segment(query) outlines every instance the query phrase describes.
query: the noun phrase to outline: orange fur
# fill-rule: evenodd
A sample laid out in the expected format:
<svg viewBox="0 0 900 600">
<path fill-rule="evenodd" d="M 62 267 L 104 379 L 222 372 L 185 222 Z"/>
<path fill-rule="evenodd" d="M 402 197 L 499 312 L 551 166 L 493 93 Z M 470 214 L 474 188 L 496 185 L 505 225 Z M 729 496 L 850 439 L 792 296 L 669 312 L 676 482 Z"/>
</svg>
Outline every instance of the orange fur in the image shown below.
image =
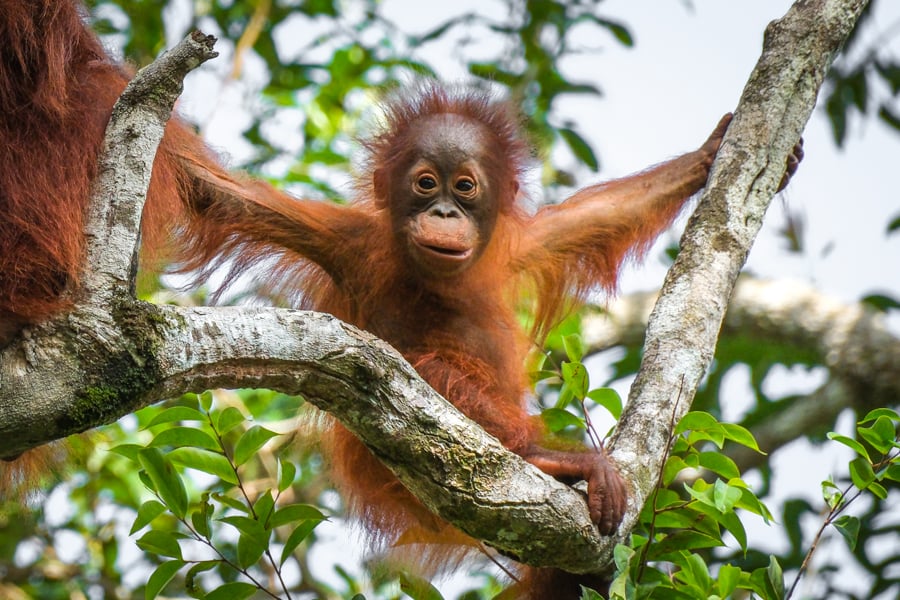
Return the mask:
<svg viewBox="0 0 900 600">
<path fill-rule="evenodd" d="M 85 247 L 83 228 L 85 210 L 97 168 L 97 159 L 112 107 L 128 80 L 128 72 L 108 58 L 96 36 L 84 24 L 79 7 L 71 1 L 40 1 L 0 0 L 0 209 L 0 349 L 7 345 L 24 326 L 49 318 L 69 305 L 63 290 L 78 283 Z M 186 219 L 185 207 L 194 187 L 180 162 L 187 156 L 204 162 L 208 169 L 221 171 L 201 141 L 186 125 L 174 118 L 168 127 L 155 163 L 142 228 L 144 263 L 155 263 L 170 241 L 171 222 Z M 0 496 L 20 497 L 72 459 L 64 443 L 35 448 L 17 457 L 0 457 Z"/>
<path fill-rule="evenodd" d="M 539 446 L 543 434 L 527 411 L 526 354 L 556 320 L 593 287 L 614 289 L 622 261 L 646 248 L 675 216 L 687 198 L 703 186 L 726 121 L 702 148 L 639 175 L 584 189 L 564 204 L 528 216 L 520 202 L 521 176 L 529 158 L 515 109 L 482 93 L 450 91 L 436 85 L 428 85 L 389 102 L 384 127 L 364 144 L 370 156 L 358 181 L 356 201 L 347 206 L 292 199 L 264 183 L 232 176 L 221 168 L 196 136 L 176 118 L 169 125 L 157 155 L 144 218 L 144 239 L 151 252 L 172 243 L 181 269 L 205 275 L 224 264 L 232 268 L 225 283 L 265 262 L 264 283 L 295 295 L 299 306 L 328 311 L 394 344 L 436 390 L 511 449 L 555 476 L 588 480 L 590 512 L 605 533 L 614 530 L 625 506 L 625 487 L 602 451 L 555 452 Z M 0 154 L 0 348 L 21 328 L 65 309 L 64 288 L 78 283 L 84 244 L 82 224 L 106 121 L 128 75 L 108 60 L 95 36 L 85 28 L 75 3 L 62 0 L 0 1 L 0 146 L 11 150 Z M 435 125 L 452 143 L 476 149 L 471 157 L 485 175 L 483 203 L 496 210 L 496 222 L 475 219 L 478 259 L 453 276 L 439 276 L 414 263 L 408 240 L 397 229 L 398 198 L 390 190 L 400 189 Z M 475 547 L 472 542 L 427 512 L 354 436 L 332 420 L 327 437 L 335 479 L 353 513 L 384 548 L 414 542 L 419 564 L 446 567 Z M 554 571 L 539 570 L 526 579 L 521 597 L 557 597 Z M 516 309 L 525 290 L 535 302 L 536 324 L 531 333 L 520 328 Z M 7 470 L 0 480 L 20 481 Z"/>
<path fill-rule="evenodd" d="M 346 207 L 285 198 L 265 190 L 237 199 L 231 194 L 204 194 L 215 202 L 203 208 L 195 230 L 188 235 L 190 268 L 232 265 L 233 277 L 266 260 L 277 259 L 275 270 L 267 268 L 263 278 L 297 295 L 300 306 L 326 311 L 377 334 L 398 349 L 432 387 L 510 448 L 554 475 L 590 480 L 592 514 L 608 532 L 617 524 L 626 499 L 617 474 L 601 452 L 554 452 L 539 448 L 543 433 L 527 411 L 526 355 L 550 325 L 593 287 L 614 288 L 620 264 L 629 256 L 638 256 L 673 219 L 687 198 L 703 185 L 727 119 L 702 149 L 636 176 L 585 189 L 559 207 L 548 207 L 530 217 L 520 205 L 520 178 L 529 154 L 517 131 L 517 117 L 509 105 L 476 92 L 453 92 L 433 84 L 396 98 L 387 106 L 385 126 L 364 144 L 369 153 L 354 202 Z M 402 237 L 392 228 L 391 211 L 395 197 L 379 198 L 378 179 L 389 184 L 404 179 L 406 166 L 415 161 L 420 135 L 448 114 L 476 125 L 478 158 L 492 176 L 500 215 L 480 258 L 466 270 L 451 277 L 433 276 L 414 267 Z M 476 544 L 426 511 L 359 440 L 332 419 L 324 442 L 332 461 L 332 473 L 352 515 L 363 523 L 372 541 L 393 556 L 429 572 L 454 565 L 477 549 Z M 577 579 L 554 570 L 527 570 L 513 593 L 522 598 L 553 598 L 560 589 L 578 590 L 577 581 L 596 583 L 596 578 Z M 531 334 L 520 327 L 516 311 L 523 289 L 534 295 L 538 318 Z M 208 184 L 221 190 L 221 182 L 208 176 Z"/>
</svg>

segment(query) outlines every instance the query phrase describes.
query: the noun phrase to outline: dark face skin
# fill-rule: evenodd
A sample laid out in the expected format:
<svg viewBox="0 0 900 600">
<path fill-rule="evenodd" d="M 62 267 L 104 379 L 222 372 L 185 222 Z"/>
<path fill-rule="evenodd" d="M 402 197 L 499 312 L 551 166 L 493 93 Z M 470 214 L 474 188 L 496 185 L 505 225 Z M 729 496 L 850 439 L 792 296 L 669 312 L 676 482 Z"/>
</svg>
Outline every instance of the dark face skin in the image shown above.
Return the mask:
<svg viewBox="0 0 900 600">
<path fill-rule="evenodd" d="M 491 238 L 498 214 L 497 187 L 483 168 L 487 133 L 482 126 L 456 115 L 441 115 L 421 121 L 412 144 L 409 162 L 396 168 L 385 182 L 383 173 L 376 173 L 376 193 L 390 211 L 394 234 L 413 262 L 426 277 L 444 277 L 459 274 L 476 262 Z"/>
</svg>

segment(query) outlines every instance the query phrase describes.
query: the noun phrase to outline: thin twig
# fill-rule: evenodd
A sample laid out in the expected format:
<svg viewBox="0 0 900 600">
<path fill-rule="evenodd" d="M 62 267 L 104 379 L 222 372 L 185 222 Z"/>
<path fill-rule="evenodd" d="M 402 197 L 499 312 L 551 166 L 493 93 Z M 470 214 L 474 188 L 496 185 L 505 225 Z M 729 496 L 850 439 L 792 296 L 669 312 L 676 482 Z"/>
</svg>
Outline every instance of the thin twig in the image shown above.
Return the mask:
<svg viewBox="0 0 900 600">
<path fill-rule="evenodd" d="M 661 463 L 656 485 L 649 501 L 652 508 L 652 518 L 648 526 L 648 533 L 647 540 L 642 549 L 637 576 L 637 582 L 641 580 L 647 561 L 647 555 L 655 533 L 655 524 L 657 512 L 655 507 L 659 492 L 662 487 L 663 479 L 663 473 L 672 448 L 676 439 L 675 429 L 676 425 L 675 420 L 679 402 L 681 401 L 684 384 L 684 377 L 682 374 L 678 395 L 674 404 L 669 424 L 669 429 L 671 432 L 669 442 L 666 447 Z"/>
</svg>

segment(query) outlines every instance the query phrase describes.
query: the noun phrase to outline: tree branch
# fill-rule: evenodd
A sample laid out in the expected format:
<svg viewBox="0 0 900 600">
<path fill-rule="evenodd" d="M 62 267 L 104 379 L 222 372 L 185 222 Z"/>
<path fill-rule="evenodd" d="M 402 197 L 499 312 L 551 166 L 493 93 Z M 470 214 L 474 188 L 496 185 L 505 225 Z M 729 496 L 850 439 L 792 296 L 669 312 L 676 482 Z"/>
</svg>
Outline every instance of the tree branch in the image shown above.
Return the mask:
<svg viewBox="0 0 900 600">
<path fill-rule="evenodd" d="M 506 553 L 536 565 L 565 566 L 569 571 L 593 571 L 603 544 L 590 519 L 583 496 L 511 453 L 427 386 L 403 358 L 386 344 L 330 316 L 298 311 L 156 306 L 135 300 L 133 293 L 140 216 L 157 147 L 185 73 L 213 55 L 210 38 L 195 33 L 134 78 L 118 102 L 109 122 L 98 182 L 87 225 L 89 244 L 84 283 L 75 293 L 76 301 L 70 313 L 26 330 L 21 337 L 0 353 L 0 457 L 12 457 L 34 446 L 113 421 L 162 398 L 219 387 L 261 387 L 302 395 L 311 403 L 335 415 L 370 447 L 428 507 L 466 532 Z"/>
<path fill-rule="evenodd" d="M 84 272 L 84 282 L 80 289 L 85 301 L 98 300 L 122 286 L 133 292 L 138 262 L 140 222 L 156 152 L 175 103 L 183 88 L 183 79 L 192 70 L 219 54 L 212 50 L 216 38 L 194 32 L 176 46 L 136 74 L 113 107 L 99 162 L 95 193 L 89 206 L 85 230 L 87 241 L 87 255 Z M 130 257 L 130 262 L 123 261 L 121 257 Z"/>
<path fill-rule="evenodd" d="M 149 178 L 148 146 L 137 162 L 102 169 L 118 187 L 138 176 L 142 190 L 119 203 L 114 196 L 95 199 L 109 207 L 92 216 L 89 268 L 100 273 L 79 292 L 73 312 L 30 329 L 0 354 L 0 456 L 10 456 L 29 447 L 113 420 L 160 398 L 216 386 L 265 387 L 304 395 L 311 402 L 331 412 L 362 439 L 429 508 L 464 531 L 527 563 L 591 572 L 610 560 L 611 540 L 600 540 L 579 494 L 523 462 L 429 389 L 404 360 L 386 345 L 330 317 L 295 311 L 159 307 L 134 300 L 130 290 L 134 269 L 133 243 L 142 196 Z M 704 201 L 686 237 L 685 249 L 658 308 L 648 339 L 647 361 L 615 440 L 615 455 L 633 481 L 632 511 L 621 535 L 626 535 L 655 480 L 668 436 L 667 425 L 681 380 L 689 383 L 690 395 L 709 361 L 728 291 L 749 245 L 765 206 L 781 176 L 781 167 L 814 102 L 815 91 L 831 58 L 864 3 L 860 1 L 819 0 L 798 3 L 780 23 L 770 27 L 767 48 L 737 112 Z M 147 134 L 148 145 L 157 142 L 170 103 L 156 94 L 172 80 L 163 76 L 142 101 L 153 105 L 146 115 L 148 127 L 135 121 L 124 127 L 125 136 L 106 145 L 119 151 Z M 697 302 L 697 293 L 685 279 L 688 270 L 704 284 L 701 291 L 708 302 Z M 669 327 L 684 318 L 694 329 Z M 118 109 L 110 125 L 112 131 L 123 117 Z M 117 242 L 120 228 L 133 232 Z"/>
<path fill-rule="evenodd" d="M 865 0 L 803 0 L 796 2 L 782 19 L 771 23 L 766 30 L 763 52 L 746 86 L 711 173 L 707 186 L 682 238 L 681 251 L 666 279 L 660 297 L 649 320 L 642 364 L 629 396 L 628 404 L 611 443 L 612 454 L 633 482 L 633 503 L 620 531 L 624 533 L 632 528 L 647 497 L 655 487 L 675 423 L 689 410 L 691 400 L 711 361 L 728 299 L 784 171 L 787 156 L 801 135 L 826 72 L 866 4 Z"/>
</svg>

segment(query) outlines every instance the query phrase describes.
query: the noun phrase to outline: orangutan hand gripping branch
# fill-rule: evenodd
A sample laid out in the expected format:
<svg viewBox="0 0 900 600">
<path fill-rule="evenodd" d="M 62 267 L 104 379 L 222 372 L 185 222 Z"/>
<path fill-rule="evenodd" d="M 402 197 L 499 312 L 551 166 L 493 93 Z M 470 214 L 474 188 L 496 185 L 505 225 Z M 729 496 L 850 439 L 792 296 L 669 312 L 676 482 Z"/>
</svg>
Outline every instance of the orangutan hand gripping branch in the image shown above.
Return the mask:
<svg viewBox="0 0 900 600">
<path fill-rule="evenodd" d="M 294 199 L 263 183 L 227 174 L 184 123 L 172 120 L 157 154 L 142 227 L 146 256 L 173 244 L 181 269 L 204 275 L 227 262 L 232 278 L 262 261 L 277 261 L 277 269 L 267 269 L 271 285 L 292 285 L 303 307 L 329 312 L 386 340 L 400 351 L 430 385 L 509 448 L 554 477 L 587 481 L 589 512 L 603 534 L 613 534 L 623 515 L 627 498 L 625 483 L 602 449 L 545 449 L 545 433 L 526 409 L 526 355 L 568 309 L 594 287 L 613 291 L 624 257 L 640 254 L 669 225 L 689 197 L 702 188 L 731 116 L 726 114 L 701 148 L 634 176 L 585 188 L 564 203 L 529 214 L 521 204 L 521 177 L 531 154 L 518 129 L 519 115 L 509 104 L 479 92 L 454 92 L 429 83 L 414 92 L 397 96 L 385 106 L 386 125 L 363 144 L 369 155 L 354 202 L 347 206 Z M 129 77 L 107 57 L 94 34 L 84 27 L 77 4 L 67 0 L 0 1 L 0 148 L 0 227 L 0 347 L 23 328 L 67 308 L 63 290 L 77 284 L 85 242 L 81 226 L 110 109 Z M 442 564 L 473 548 L 472 541 L 431 515 L 353 435 L 333 421 L 326 436 L 334 479 L 353 513 L 378 542 L 388 545 L 407 535 L 420 542 L 443 541 L 415 552 L 421 565 Z M 578 587 L 562 588 L 562 572 L 531 569 L 519 584 L 523 598 L 576 597 Z M 520 292 L 527 289 L 536 301 L 534 330 L 523 332 L 516 314 Z M 801 155 L 798 147 L 784 182 Z M 173 222 L 180 224 L 173 240 L 168 230 Z"/>
</svg>

